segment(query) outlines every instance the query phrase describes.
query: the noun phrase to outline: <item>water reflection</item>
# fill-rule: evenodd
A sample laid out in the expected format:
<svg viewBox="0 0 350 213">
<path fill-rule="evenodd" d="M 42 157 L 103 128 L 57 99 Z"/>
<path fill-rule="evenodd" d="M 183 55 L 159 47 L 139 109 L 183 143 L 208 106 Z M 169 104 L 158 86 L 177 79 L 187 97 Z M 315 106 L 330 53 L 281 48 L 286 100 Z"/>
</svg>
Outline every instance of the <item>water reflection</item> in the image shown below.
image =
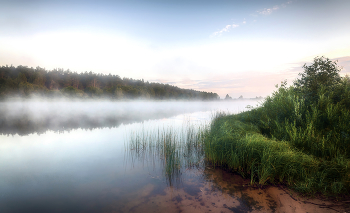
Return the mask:
<svg viewBox="0 0 350 213">
<path fill-rule="evenodd" d="M 250 186 L 249 180 L 245 180 L 240 176 L 231 172 L 228 172 L 220 168 L 215 168 L 205 160 L 204 147 L 204 140 L 206 132 L 209 127 L 204 125 L 200 128 L 189 123 L 176 131 L 173 129 L 158 130 L 149 132 L 142 131 L 135 133 L 129 138 L 130 142 L 127 147 L 127 151 L 131 159 L 145 163 L 150 163 L 155 168 L 162 168 L 161 174 L 157 173 L 154 169 L 152 177 L 160 181 L 165 179 L 167 186 L 163 188 L 163 193 L 159 194 L 154 189 L 155 185 L 152 184 L 138 192 L 145 196 L 138 198 L 144 202 L 130 206 L 125 206 L 124 212 L 136 210 L 140 206 L 145 207 L 143 203 L 147 203 L 152 206 L 152 210 L 159 208 L 166 203 L 171 203 L 178 212 L 184 211 L 215 212 L 241 212 L 264 211 L 274 212 L 276 209 L 276 201 L 271 198 L 268 193 L 260 191 L 259 187 L 255 189 Z M 158 205 L 153 203 L 158 201 Z M 152 201 L 152 205 L 148 202 Z"/>
<path fill-rule="evenodd" d="M 128 124 L 153 119 L 158 119 L 167 118 L 185 113 L 189 113 L 201 111 L 216 110 L 218 109 L 225 110 L 243 111 L 245 106 L 250 103 L 258 103 L 255 101 L 245 101 L 239 103 L 229 102 L 231 103 L 223 102 L 135 102 L 78 102 L 50 101 L 43 102 L 41 101 L 31 101 L 19 102 L 0 102 L 0 134 L 12 134 L 27 135 L 33 133 L 44 133 L 49 130 L 51 130 L 59 132 L 81 128 L 82 129 L 89 129 L 109 127 L 110 128 L 117 127 L 123 124 Z"/>
<path fill-rule="evenodd" d="M 43 103 L 45 105 L 33 104 L 27 110 L 30 119 L 40 124 L 42 118 L 47 118 L 53 123 L 65 122 L 70 119 L 77 124 L 78 128 L 60 133 L 48 127 L 43 134 L 10 135 L 12 136 L 0 135 L 0 212 L 192 212 L 266 212 L 279 211 L 279 201 L 284 204 L 292 202 L 285 192 L 272 189 L 255 189 L 247 186 L 246 180 L 209 165 L 203 159 L 203 153 L 199 142 L 193 143 L 197 136 L 195 130 L 211 118 L 213 109 L 230 110 L 244 110 L 243 104 L 239 107 L 225 103 L 198 103 L 192 106 L 188 103 L 147 103 L 138 106 L 130 103 L 112 103 L 108 105 L 97 103 L 87 104 L 77 103 L 63 109 L 64 104 Z M 122 123 L 118 127 L 106 128 L 95 128 L 107 125 L 105 120 L 113 116 L 117 117 L 142 118 L 144 122 Z M 152 146 L 148 146 L 141 140 L 134 144 L 126 143 L 130 134 L 138 132 L 145 133 L 142 137 L 152 141 Z M 81 129 L 86 125 L 76 121 L 80 114 L 95 122 L 91 130 Z M 13 107 L 18 114 L 24 107 L 19 103 Z M 134 115 L 118 114 L 122 109 Z M 16 117 L 8 111 L 6 119 Z M 167 130 L 162 132 L 153 135 L 152 131 Z M 188 128 L 188 120 L 195 129 Z M 192 110 L 197 112 L 181 114 Z M 175 145 L 176 152 L 170 152 Z M 278 200 L 280 196 L 285 200 Z M 11 109 L 9 104 L 7 110 Z"/>
<path fill-rule="evenodd" d="M 167 185 L 171 187 L 180 185 L 182 180 L 182 174 L 189 169 L 196 168 L 200 168 L 203 166 L 204 158 L 204 137 L 209 127 L 206 125 L 195 125 L 188 122 L 185 125 L 179 128 L 172 127 L 165 129 L 155 129 L 151 131 L 143 129 L 138 132 L 134 132 L 127 138 L 126 149 L 128 156 L 127 158 L 133 162 L 137 160 L 143 163 L 147 163 L 153 165 L 153 168 L 162 168 L 162 174 L 165 178 Z"/>
</svg>

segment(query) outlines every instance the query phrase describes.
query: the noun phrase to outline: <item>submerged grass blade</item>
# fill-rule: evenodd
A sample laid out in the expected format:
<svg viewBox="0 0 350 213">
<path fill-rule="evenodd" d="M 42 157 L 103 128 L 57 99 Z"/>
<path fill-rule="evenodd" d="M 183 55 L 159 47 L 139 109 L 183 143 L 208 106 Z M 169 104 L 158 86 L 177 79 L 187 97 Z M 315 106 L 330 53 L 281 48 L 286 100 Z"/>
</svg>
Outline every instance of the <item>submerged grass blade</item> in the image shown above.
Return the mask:
<svg viewBox="0 0 350 213">
<path fill-rule="evenodd" d="M 204 125 L 200 126 L 191 125 L 189 122 L 187 125 L 177 130 L 173 128 L 161 129 L 159 128 L 152 131 L 147 131 L 143 129 L 139 132 L 133 132 L 130 136 L 129 141 L 126 145 L 126 150 L 129 150 L 129 154 L 132 159 L 138 159 L 144 162 L 150 162 L 154 165 L 160 160 L 163 170 L 163 174 L 167 182 L 170 186 L 180 179 L 181 173 L 187 169 L 198 165 L 203 162 L 204 156 L 203 141 L 208 128 Z"/>
</svg>

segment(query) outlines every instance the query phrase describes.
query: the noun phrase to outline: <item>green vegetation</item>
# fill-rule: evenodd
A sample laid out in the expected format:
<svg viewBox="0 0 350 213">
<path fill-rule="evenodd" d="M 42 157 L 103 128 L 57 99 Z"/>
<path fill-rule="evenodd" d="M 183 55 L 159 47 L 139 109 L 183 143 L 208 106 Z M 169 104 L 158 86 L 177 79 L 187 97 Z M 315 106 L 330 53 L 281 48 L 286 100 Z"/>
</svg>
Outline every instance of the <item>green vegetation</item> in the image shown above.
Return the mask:
<svg viewBox="0 0 350 213">
<path fill-rule="evenodd" d="M 196 127 L 189 124 L 178 130 L 170 128 L 166 129 L 158 129 L 154 131 L 146 131 L 144 130 L 131 134 L 129 141 L 126 147 L 130 155 L 131 159 L 136 160 L 136 159 L 151 163 L 153 165 L 160 161 L 163 170 L 163 174 L 166 178 L 167 183 L 172 186 L 176 183 L 180 182 L 181 175 L 186 169 L 198 166 L 201 162 L 202 164 L 204 159 L 203 142 L 204 136 L 208 128 L 204 126 L 200 126 Z"/>
<path fill-rule="evenodd" d="M 144 82 L 144 80 L 136 80 L 128 78 L 121 79 L 118 75 L 110 75 L 96 74 L 91 72 L 80 73 L 72 72 L 68 70 L 57 69 L 49 71 L 39 67 L 35 68 L 29 68 L 25 66 L 20 66 L 16 67 L 10 66 L 2 66 L 0 69 L 0 98 L 17 96 L 24 97 L 28 97 L 34 94 L 40 96 L 53 97 L 98 98 L 102 97 L 119 100 L 122 99 L 152 99 L 161 100 L 165 99 L 188 100 L 216 100 L 220 98 L 216 93 L 197 91 L 190 89 L 183 89 L 166 84 Z"/>
<path fill-rule="evenodd" d="M 197 165 L 201 162 L 209 163 L 214 166 L 219 166 L 241 174 L 244 178 L 250 178 L 252 184 L 262 185 L 271 184 L 283 184 L 305 194 L 313 194 L 320 193 L 327 196 L 350 195 L 350 77 L 339 77 L 340 68 L 333 62 L 323 57 L 317 57 L 311 66 L 304 65 L 305 71 L 301 74 L 301 79 L 296 80 L 292 86 L 287 87 L 286 81 L 270 96 L 265 99 L 261 106 L 239 114 L 231 115 L 220 113 L 216 115 L 210 126 L 194 131 L 190 125 L 181 137 L 170 130 L 159 132 L 136 134 L 132 139 L 129 149 L 137 154 L 138 158 L 145 159 L 145 154 L 162 160 L 165 174 L 169 182 L 181 174 L 181 169 L 193 165 Z"/>
<path fill-rule="evenodd" d="M 320 193 L 327 195 L 338 195 L 349 194 L 350 190 L 350 77 L 339 77 L 340 69 L 335 62 L 323 57 L 317 57 L 311 66 L 304 65 L 304 72 L 300 74 L 302 78 L 295 81 L 293 86 L 287 87 L 285 82 L 270 96 L 266 98 L 260 107 L 235 115 L 219 115 L 213 121 L 210 128 L 210 133 L 206 136 L 204 144 L 205 157 L 214 165 L 225 167 L 239 173 L 243 176 L 251 178 L 252 184 L 284 184 L 300 192 L 309 194 Z"/>
</svg>

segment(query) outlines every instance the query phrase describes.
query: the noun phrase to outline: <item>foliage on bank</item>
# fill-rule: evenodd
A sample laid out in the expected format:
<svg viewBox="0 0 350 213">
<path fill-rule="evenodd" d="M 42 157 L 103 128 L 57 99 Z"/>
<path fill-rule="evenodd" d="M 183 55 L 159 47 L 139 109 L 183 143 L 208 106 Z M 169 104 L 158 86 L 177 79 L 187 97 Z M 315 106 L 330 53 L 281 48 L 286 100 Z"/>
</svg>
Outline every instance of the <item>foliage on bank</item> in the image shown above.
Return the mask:
<svg viewBox="0 0 350 213">
<path fill-rule="evenodd" d="M 207 159 L 215 165 L 223 166 L 238 172 L 243 176 L 251 178 L 252 183 L 262 184 L 284 184 L 295 189 L 300 192 L 312 194 L 317 192 L 327 195 L 334 195 L 349 194 L 350 190 L 350 77 L 339 77 L 340 69 L 335 62 L 323 57 L 317 57 L 311 66 L 304 65 L 304 72 L 300 74 L 301 78 L 295 81 L 293 86 L 287 87 L 285 82 L 270 96 L 266 98 L 260 107 L 235 115 L 220 115 L 213 121 L 210 132 L 205 142 L 205 151 Z"/>
<path fill-rule="evenodd" d="M 167 84 L 145 82 L 144 80 L 137 80 L 129 78 L 121 78 L 117 75 L 106 75 L 89 72 L 80 73 L 72 72 L 68 70 L 56 69 L 49 71 L 39 67 L 35 68 L 29 68 L 25 66 L 2 66 L 0 69 L 0 97 L 19 96 L 24 97 L 28 97 L 33 94 L 41 96 L 52 97 L 96 98 L 101 97 L 116 99 L 153 99 L 160 100 L 164 99 L 216 100 L 220 97 L 215 93 L 200 91 L 189 89 L 182 89 L 178 87 Z"/>
</svg>

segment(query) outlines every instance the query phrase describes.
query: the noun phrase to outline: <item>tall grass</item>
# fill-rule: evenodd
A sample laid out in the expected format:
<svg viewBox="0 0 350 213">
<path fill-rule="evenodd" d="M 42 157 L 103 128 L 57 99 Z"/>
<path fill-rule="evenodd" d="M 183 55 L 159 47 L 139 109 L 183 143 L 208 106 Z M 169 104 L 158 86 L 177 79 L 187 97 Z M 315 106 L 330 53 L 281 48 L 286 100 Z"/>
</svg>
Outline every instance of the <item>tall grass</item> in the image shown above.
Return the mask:
<svg viewBox="0 0 350 213">
<path fill-rule="evenodd" d="M 197 167 L 203 162 L 204 158 L 203 141 L 205 132 L 207 128 L 205 125 L 197 126 L 188 123 L 180 129 L 176 129 L 173 127 L 160 129 L 160 128 L 150 131 L 142 130 L 139 132 L 134 132 L 131 134 L 129 142 L 126 147 L 132 159 L 138 159 L 144 162 L 148 162 L 154 165 L 160 161 L 162 165 L 163 174 L 166 178 L 167 183 L 171 186 L 180 180 L 182 172 L 189 168 Z"/>
<path fill-rule="evenodd" d="M 289 141 L 292 145 L 306 153 L 319 157 L 329 159 L 336 158 L 340 156 L 350 157 L 350 82 L 340 85 L 338 91 L 327 92 L 322 88 L 318 94 L 318 101 L 310 105 L 306 104 L 306 100 L 302 98 L 295 93 L 292 87 L 288 88 L 282 87 L 270 97 L 267 98 L 261 107 L 250 112 L 240 115 L 239 119 L 243 121 L 251 122 L 257 125 L 262 133 L 268 136 L 276 139 Z M 341 90 L 341 101 L 337 101 L 340 91 Z"/>
<path fill-rule="evenodd" d="M 286 87 L 284 83 L 270 96 L 265 99 L 261 106 L 235 115 L 227 115 L 223 113 L 218 113 L 209 126 L 197 127 L 188 125 L 179 132 L 172 129 L 158 129 L 152 132 L 142 131 L 134 134 L 128 148 L 137 157 L 143 159 L 150 159 L 153 163 L 161 159 L 164 174 L 170 186 L 179 179 L 184 169 L 199 165 L 205 160 L 213 165 L 227 168 L 234 171 L 251 180 L 251 184 L 263 185 L 268 184 L 283 184 L 303 193 L 311 194 L 320 193 L 331 196 L 350 195 L 350 78 L 343 78 L 338 85 L 333 86 L 331 90 L 321 87 L 313 101 L 306 100 L 294 87 Z"/>
<path fill-rule="evenodd" d="M 323 88 L 319 90 L 316 98 L 317 102 L 310 103 L 306 100 L 292 87 L 287 88 L 283 85 L 269 97 L 267 97 L 261 107 L 235 115 L 221 115 L 214 119 L 210 128 L 210 132 L 205 140 L 204 147 L 206 158 L 215 165 L 223 166 L 238 172 L 245 177 L 251 178 L 251 183 L 263 184 L 270 183 L 287 185 L 303 193 L 322 193 L 326 195 L 332 195 L 349 194 L 350 190 L 350 84 L 349 78 L 344 78 L 340 84 L 330 91 Z"/>
</svg>

